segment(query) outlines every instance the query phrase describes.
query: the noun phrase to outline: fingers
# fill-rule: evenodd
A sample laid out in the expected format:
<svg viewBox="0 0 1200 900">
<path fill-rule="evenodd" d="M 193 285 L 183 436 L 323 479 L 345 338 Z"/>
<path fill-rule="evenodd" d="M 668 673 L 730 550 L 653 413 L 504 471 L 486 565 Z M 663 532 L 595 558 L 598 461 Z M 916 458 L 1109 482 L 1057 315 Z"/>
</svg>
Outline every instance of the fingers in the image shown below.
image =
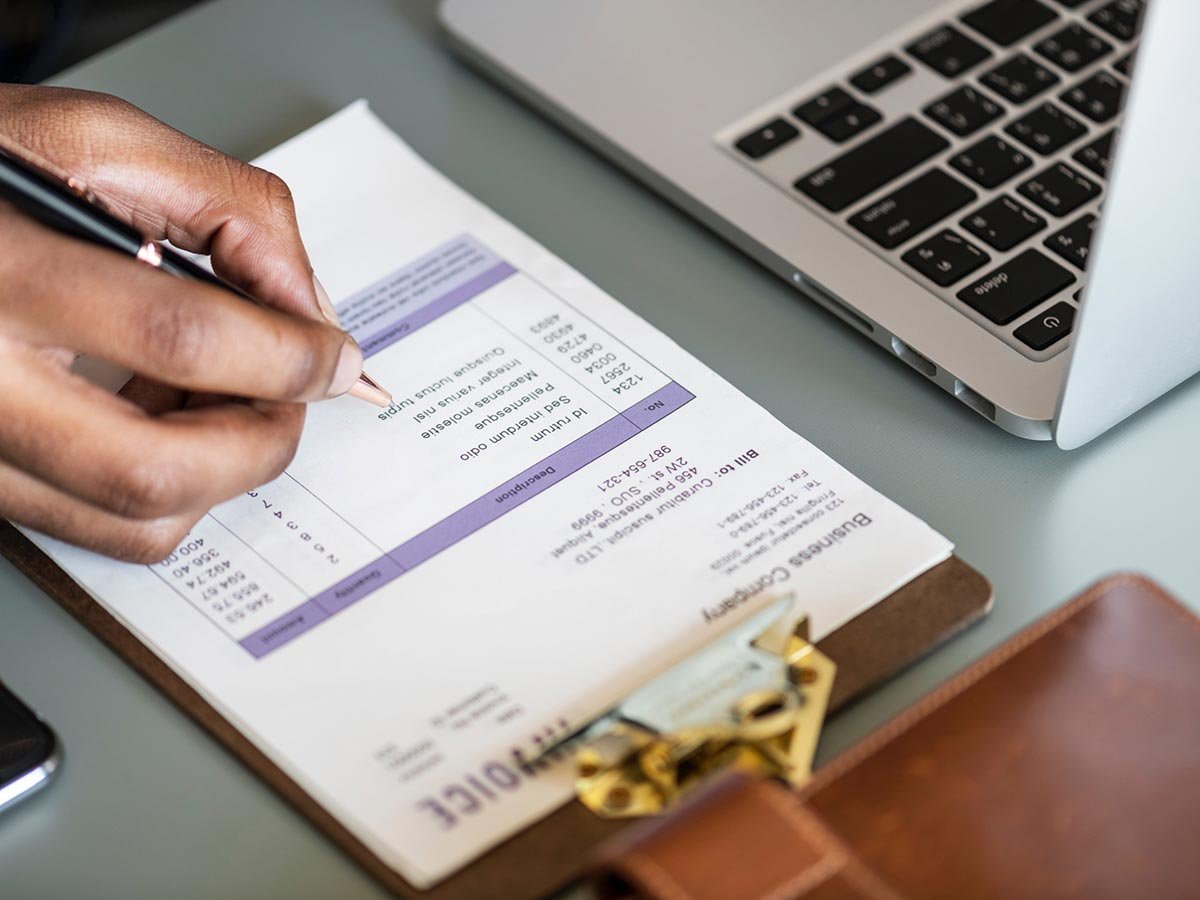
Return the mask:
<svg viewBox="0 0 1200 900">
<path fill-rule="evenodd" d="M 343 394 L 357 383 L 363 358 L 356 344 L 336 327 L 331 305 L 317 286 L 300 235 L 290 193 L 279 179 L 200 144 L 116 98 L 78 91 L 0 84 L 0 134 L 83 182 L 117 214 L 149 237 L 166 238 L 184 249 L 211 254 L 216 272 L 279 311 L 257 307 L 208 286 L 177 281 L 98 248 L 53 234 L 0 206 L 5 253 L 0 253 L 0 514 L 100 552 L 141 563 L 168 554 L 205 509 L 279 475 L 294 453 L 303 421 L 303 406 L 270 401 L 304 401 Z M 73 351 L 83 351 L 141 373 L 120 397 L 112 397 L 64 370 Z M 266 398 L 252 402 L 226 402 L 220 395 Z M 183 391 L 188 392 L 187 409 L 173 410 Z"/>
<path fill-rule="evenodd" d="M 9 210 L 0 210 L 7 253 L 0 255 L 0 332 L 40 346 L 65 346 L 118 364 L 160 382 L 189 390 L 284 401 L 310 401 L 340 395 L 353 388 L 362 370 L 362 352 L 349 336 L 331 325 L 250 304 L 210 285 L 176 279 L 105 249 L 62 236 Z"/>
<path fill-rule="evenodd" d="M 75 376 L 42 363 L 30 350 L 6 345 L 0 372 L 0 460 L 65 494 L 120 518 L 144 520 L 172 519 L 194 510 L 202 510 L 276 478 L 290 461 L 296 449 L 304 417 L 303 405 L 228 402 L 150 416 L 130 402 L 112 396 Z"/>
<path fill-rule="evenodd" d="M 109 95 L 59 88 L 7 85 L 0 88 L 0 130 L 83 181 L 119 215 L 148 236 L 167 239 L 183 249 L 211 254 L 215 271 L 259 299 L 280 309 L 314 318 L 326 318 L 314 286 L 311 265 L 301 239 L 290 190 L 278 177 L 232 158 L 181 133 L 127 103 Z"/>
<path fill-rule="evenodd" d="M 186 392 L 134 374 L 119 391 L 119 395 L 151 415 L 157 415 L 182 408 L 188 396 Z"/>
<path fill-rule="evenodd" d="M 0 462 L 0 516 L 82 547 L 128 562 L 153 563 L 163 559 L 181 542 L 203 511 L 150 520 L 131 520 L 93 507 L 40 481 L 26 473 Z"/>
</svg>

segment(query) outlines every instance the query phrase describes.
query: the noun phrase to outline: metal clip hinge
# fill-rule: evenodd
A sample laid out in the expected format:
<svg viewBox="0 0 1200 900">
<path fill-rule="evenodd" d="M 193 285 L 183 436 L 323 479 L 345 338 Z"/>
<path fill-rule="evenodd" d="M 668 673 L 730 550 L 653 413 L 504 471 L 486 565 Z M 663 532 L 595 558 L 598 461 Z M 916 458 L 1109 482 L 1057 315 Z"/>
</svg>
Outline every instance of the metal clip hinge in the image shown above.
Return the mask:
<svg viewBox="0 0 1200 900">
<path fill-rule="evenodd" d="M 590 727 L 575 754 L 578 798 L 590 809 L 603 817 L 630 817 L 657 814 L 717 773 L 731 769 L 800 785 L 809 777 L 836 670 L 835 664 L 807 640 L 807 618 L 793 614 L 787 597 L 629 696 L 619 708 Z"/>
</svg>

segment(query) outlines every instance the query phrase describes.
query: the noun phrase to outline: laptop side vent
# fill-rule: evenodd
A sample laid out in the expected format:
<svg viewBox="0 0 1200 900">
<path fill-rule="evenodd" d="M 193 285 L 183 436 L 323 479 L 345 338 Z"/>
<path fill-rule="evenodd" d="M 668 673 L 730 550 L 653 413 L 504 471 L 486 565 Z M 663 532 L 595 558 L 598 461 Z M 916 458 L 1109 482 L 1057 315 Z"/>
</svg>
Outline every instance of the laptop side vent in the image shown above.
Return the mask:
<svg viewBox="0 0 1200 900">
<path fill-rule="evenodd" d="M 833 294 L 818 283 L 808 278 L 800 272 L 793 272 L 791 277 L 793 282 L 808 296 L 854 327 L 867 334 L 872 334 L 875 329 L 874 325 L 849 307 Z"/>
</svg>

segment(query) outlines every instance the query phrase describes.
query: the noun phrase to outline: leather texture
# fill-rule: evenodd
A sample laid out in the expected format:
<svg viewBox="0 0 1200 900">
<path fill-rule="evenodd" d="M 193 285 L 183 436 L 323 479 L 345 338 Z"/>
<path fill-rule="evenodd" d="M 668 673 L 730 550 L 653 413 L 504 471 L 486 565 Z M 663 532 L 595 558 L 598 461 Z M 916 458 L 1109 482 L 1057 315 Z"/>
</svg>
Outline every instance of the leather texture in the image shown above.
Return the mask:
<svg viewBox="0 0 1200 900">
<path fill-rule="evenodd" d="M 780 785 L 736 778 L 715 786 L 673 815 L 623 835 L 606 850 L 597 885 L 608 895 L 687 900 L 886 898 L 1195 898 L 1200 891 L 1200 620 L 1150 580 L 1122 574 L 1101 582 L 999 648 L 824 768 L 797 794 Z"/>
</svg>

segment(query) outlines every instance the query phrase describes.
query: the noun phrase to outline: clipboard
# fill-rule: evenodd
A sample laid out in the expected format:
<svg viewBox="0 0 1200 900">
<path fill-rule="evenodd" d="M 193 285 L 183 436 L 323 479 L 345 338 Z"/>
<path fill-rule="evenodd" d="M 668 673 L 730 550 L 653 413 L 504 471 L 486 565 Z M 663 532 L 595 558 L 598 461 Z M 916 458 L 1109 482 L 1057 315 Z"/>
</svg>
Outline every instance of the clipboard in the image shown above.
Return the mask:
<svg viewBox="0 0 1200 900">
<path fill-rule="evenodd" d="M 595 847 L 638 820 L 600 818 L 574 800 L 484 854 L 462 870 L 425 891 L 417 890 L 376 856 L 151 651 L 10 523 L 0 521 L 0 553 L 241 761 L 387 889 L 399 896 L 446 900 L 484 896 L 541 896 L 563 887 L 583 873 Z M 913 580 L 816 644 L 817 648 L 834 661 L 839 669 L 829 704 L 830 715 L 912 663 L 989 612 L 992 604 L 992 588 L 987 579 L 954 555 Z"/>
</svg>

